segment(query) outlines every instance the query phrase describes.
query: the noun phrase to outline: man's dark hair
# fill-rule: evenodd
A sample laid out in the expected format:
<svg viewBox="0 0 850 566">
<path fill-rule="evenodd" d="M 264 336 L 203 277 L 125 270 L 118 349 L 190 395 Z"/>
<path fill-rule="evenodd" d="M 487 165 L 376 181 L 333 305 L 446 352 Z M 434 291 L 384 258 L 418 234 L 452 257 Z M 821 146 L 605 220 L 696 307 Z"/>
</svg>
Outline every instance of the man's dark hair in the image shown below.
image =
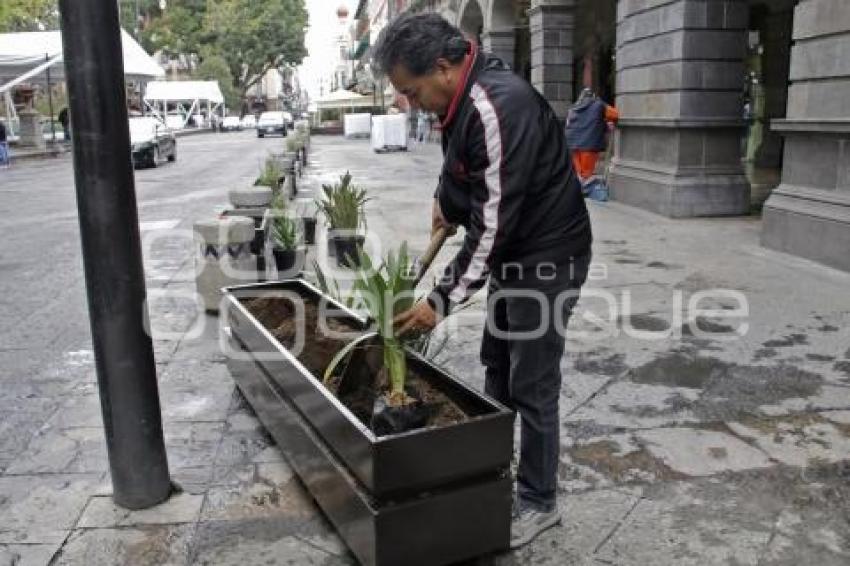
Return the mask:
<svg viewBox="0 0 850 566">
<path fill-rule="evenodd" d="M 406 68 L 413 76 L 421 76 L 429 73 L 434 67 L 437 59 L 443 58 L 454 64 L 461 62 L 469 49 L 469 43 L 464 37 L 461 31 L 436 13 L 413 14 L 408 12 L 400 16 L 381 31 L 372 56 L 372 63 L 376 72 L 386 74 L 399 64 Z"/>
</svg>

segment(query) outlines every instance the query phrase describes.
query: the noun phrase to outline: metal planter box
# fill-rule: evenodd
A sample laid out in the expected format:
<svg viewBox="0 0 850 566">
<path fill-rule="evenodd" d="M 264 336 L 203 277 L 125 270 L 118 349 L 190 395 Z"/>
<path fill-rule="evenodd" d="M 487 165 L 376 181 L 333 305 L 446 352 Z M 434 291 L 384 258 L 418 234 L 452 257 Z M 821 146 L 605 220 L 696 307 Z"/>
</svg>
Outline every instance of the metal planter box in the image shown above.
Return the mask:
<svg viewBox="0 0 850 566">
<path fill-rule="evenodd" d="M 239 298 L 292 293 L 315 302 L 323 301 L 332 306 L 351 327 L 363 329 L 364 321 L 304 281 L 296 280 L 226 288 L 222 333 L 232 349 L 228 364 L 237 384 L 314 497 L 361 563 L 372 565 L 440 565 L 508 548 L 512 483 L 508 471 L 512 451 L 513 414 L 498 403 L 473 390 L 411 351 L 408 360 L 431 383 L 471 415 L 466 422 L 441 427 L 420 429 L 397 435 L 376 437 L 242 305 Z"/>
</svg>

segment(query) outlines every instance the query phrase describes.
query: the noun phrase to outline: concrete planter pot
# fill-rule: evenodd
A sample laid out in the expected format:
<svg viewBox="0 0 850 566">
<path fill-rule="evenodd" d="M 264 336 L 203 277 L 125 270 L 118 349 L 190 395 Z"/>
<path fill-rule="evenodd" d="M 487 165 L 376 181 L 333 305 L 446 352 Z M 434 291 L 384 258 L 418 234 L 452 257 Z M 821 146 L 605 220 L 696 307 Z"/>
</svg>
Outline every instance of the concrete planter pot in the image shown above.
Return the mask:
<svg viewBox="0 0 850 566">
<path fill-rule="evenodd" d="M 228 198 L 233 206 L 239 208 L 245 208 L 268 207 L 272 201 L 273 197 L 273 192 L 272 188 L 263 186 L 254 186 L 249 188 L 232 189 L 228 193 Z"/>
<path fill-rule="evenodd" d="M 250 251 L 256 258 L 258 281 L 266 281 L 266 273 L 265 246 L 268 235 L 268 221 L 267 214 L 269 209 L 265 207 L 244 207 L 226 209 L 221 212 L 221 217 L 228 217 L 239 216 L 251 218 L 254 222 L 255 229 L 253 238 L 250 245 Z"/>
<path fill-rule="evenodd" d="M 433 387 L 463 410 L 466 420 L 385 436 L 377 436 L 298 359 L 299 352 L 286 348 L 246 306 L 250 298 L 287 296 L 334 310 L 331 316 L 357 332 L 366 330 L 365 320 L 302 280 L 233 287 L 225 290 L 226 316 L 222 323 L 222 336 L 231 346 L 228 364 L 235 381 L 292 466 L 361 564 L 372 566 L 399 565 L 440 566 L 508 548 L 510 533 L 511 481 L 508 471 L 512 448 L 514 416 L 506 408 L 464 384 L 410 350 L 407 363 Z M 319 326 L 302 328 L 306 340 L 315 340 Z"/>
</svg>

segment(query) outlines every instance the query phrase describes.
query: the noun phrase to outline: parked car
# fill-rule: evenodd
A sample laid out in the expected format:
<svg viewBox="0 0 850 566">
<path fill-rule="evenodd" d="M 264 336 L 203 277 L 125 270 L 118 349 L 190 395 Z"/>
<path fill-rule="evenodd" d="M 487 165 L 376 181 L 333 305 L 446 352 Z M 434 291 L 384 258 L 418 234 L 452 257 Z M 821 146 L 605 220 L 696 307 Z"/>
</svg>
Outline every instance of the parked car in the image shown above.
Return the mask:
<svg viewBox="0 0 850 566">
<path fill-rule="evenodd" d="M 284 112 L 276 111 L 262 112 L 257 124 L 257 136 L 261 138 L 267 135 L 279 134 L 285 137 L 287 134 L 287 124 Z"/>
<path fill-rule="evenodd" d="M 221 131 L 241 131 L 243 128 L 243 124 L 237 116 L 228 116 L 222 119 L 220 127 Z"/>
<path fill-rule="evenodd" d="M 134 117 L 129 119 L 132 154 L 133 163 L 135 167 L 145 166 L 150 167 L 156 167 L 164 160 L 171 162 L 176 161 L 176 139 L 170 129 L 157 119 L 152 117 Z"/>
<path fill-rule="evenodd" d="M 243 128 L 248 129 L 256 129 L 257 125 L 256 117 L 252 114 L 246 114 L 241 120 L 241 124 Z"/>
</svg>

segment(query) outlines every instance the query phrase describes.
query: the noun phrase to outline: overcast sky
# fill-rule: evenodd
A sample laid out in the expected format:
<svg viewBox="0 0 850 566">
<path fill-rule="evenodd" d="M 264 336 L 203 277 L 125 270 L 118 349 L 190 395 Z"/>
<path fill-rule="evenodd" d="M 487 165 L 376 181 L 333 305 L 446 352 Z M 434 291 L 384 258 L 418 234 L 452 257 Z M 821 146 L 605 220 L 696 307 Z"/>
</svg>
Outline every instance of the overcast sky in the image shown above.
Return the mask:
<svg viewBox="0 0 850 566">
<path fill-rule="evenodd" d="M 324 78 L 326 92 L 328 80 L 332 76 L 335 41 L 339 28 L 336 12 L 338 7 L 342 5 L 347 5 L 351 17 L 356 9 L 359 0 L 306 0 L 306 4 L 309 14 L 309 29 L 306 36 L 306 42 L 308 53 L 300 69 L 299 74 L 303 86 L 309 91 L 311 99 L 315 100 L 319 95 L 320 79 Z"/>
</svg>

